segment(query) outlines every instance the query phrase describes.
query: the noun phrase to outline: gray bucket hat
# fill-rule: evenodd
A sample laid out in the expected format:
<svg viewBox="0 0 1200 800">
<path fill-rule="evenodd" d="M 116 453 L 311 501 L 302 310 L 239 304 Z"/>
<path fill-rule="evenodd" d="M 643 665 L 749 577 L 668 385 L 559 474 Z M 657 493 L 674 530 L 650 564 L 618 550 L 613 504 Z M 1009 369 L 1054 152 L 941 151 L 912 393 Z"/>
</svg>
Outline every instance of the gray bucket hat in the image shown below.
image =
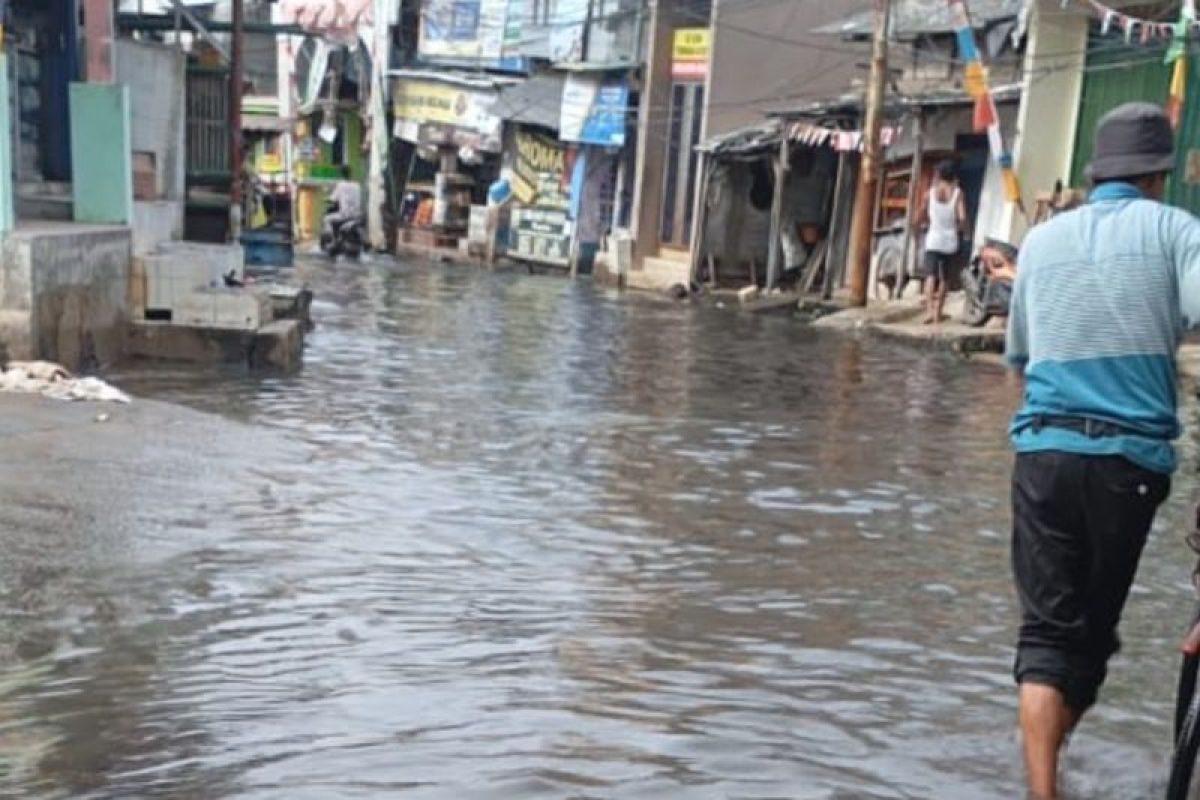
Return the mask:
<svg viewBox="0 0 1200 800">
<path fill-rule="evenodd" d="M 1092 159 L 1084 172 L 1092 182 L 1167 172 L 1174 168 L 1174 133 L 1166 114 L 1158 105 L 1141 102 L 1132 102 L 1121 105 L 1104 115 L 1097 125 Z"/>
</svg>

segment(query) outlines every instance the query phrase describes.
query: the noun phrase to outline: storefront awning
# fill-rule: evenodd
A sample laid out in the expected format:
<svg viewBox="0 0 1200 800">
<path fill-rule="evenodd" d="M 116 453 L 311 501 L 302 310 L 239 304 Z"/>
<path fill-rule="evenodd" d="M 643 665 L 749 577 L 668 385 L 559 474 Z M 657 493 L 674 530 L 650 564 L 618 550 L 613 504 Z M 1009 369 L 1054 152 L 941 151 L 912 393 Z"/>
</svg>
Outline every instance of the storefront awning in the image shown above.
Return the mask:
<svg viewBox="0 0 1200 800">
<path fill-rule="evenodd" d="M 268 132 L 285 133 L 291 130 L 293 126 L 293 120 L 275 116 L 255 115 L 242 115 L 242 130 L 253 132 Z"/>
<path fill-rule="evenodd" d="M 503 120 L 525 124 L 537 125 L 549 129 L 557 131 L 560 126 L 563 93 L 566 77 L 559 73 L 542 73 L 531 77 L 522 83 L 502 89 L 493 112 Z"/>
</svg>

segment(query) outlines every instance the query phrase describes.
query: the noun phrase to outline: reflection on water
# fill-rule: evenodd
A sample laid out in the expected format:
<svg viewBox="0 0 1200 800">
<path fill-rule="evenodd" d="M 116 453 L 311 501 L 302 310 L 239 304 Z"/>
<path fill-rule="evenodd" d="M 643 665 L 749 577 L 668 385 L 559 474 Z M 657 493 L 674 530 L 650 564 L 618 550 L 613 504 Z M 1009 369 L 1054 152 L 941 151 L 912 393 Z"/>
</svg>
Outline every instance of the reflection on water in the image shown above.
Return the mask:
<svg viewBox="0 0 1200 800">
<path fill-rule="evenodd" d="M 888 345 L 819 335 L 792 322 L 613 296 L 560 280 L 381 265 L 307 269 L 319 297 L 306 368 L 294 377 L 251 378 L 238 373 L 135 369 L 117 377 L 130 389 L 268 428 L 303 444 L 305 456 L 237 465 L 253 474 L 252 500 L 192 506 L 177 497 L 118 521 L 127 548 L 41 575 L 35 558 L 5 571 L 0 664 L 0 794 L 34 798 L 648 797 L 1014 798 L 1018 781 L 1009 663 L 1014 613 L 1007 568 L 1007 420 L 1020 388 L 1001 371 Z M 1191 606 L 1181 533 L 1193 478 L 1182 477 L 1146 558 L 1127 623 L 1128 644 L 1100 706 L 1072 746 L 1069 781 L 1080 797 L 1153 797 L 1165 755 L 1176 635 Z M 155 537 L 180 537 L 167 556 L 132 559 L 153 520 Z M 23 531 L 0 532 L 5 549 L 23 546 Z"/>
</svg>

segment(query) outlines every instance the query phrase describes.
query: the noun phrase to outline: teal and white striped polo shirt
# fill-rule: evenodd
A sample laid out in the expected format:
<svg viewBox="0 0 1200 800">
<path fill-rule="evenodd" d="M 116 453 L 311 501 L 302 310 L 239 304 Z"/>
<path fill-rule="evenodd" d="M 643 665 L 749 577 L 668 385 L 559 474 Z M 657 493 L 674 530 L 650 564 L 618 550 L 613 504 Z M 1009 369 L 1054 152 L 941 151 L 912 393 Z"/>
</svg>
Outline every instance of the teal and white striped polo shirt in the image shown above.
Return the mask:
<svg viewBox="0 0 1200 800">
<path fill-rule="evenodd" d="M 1006 356 L 1010 364 L 1024 368 L 1026 380 L 1024 403 L 1009 431 L 1017 452 L 1052 450 L 1101 455 L 1121 455 L 1146 468 L 1169 474 L 1177 467 L 1172 441 L 1180 434 L 1176 405 L 1176 351 L 1185 329 L 1200 325 L 1200 221 L 1188 213 L 1145 198 L 1137 188 L 1127 183 L 1106 183 L 1095 189 L 1087 206 L 1054 218 L 1032 230 L 1021 249 L 1008 326 Z M 1093 437 L 1061 428 L 1032 426 L 1033 420 L 1042 415 L 1088 418 L 1118 424 L 1131 430 L 1131 436 Z"/>
</svg>

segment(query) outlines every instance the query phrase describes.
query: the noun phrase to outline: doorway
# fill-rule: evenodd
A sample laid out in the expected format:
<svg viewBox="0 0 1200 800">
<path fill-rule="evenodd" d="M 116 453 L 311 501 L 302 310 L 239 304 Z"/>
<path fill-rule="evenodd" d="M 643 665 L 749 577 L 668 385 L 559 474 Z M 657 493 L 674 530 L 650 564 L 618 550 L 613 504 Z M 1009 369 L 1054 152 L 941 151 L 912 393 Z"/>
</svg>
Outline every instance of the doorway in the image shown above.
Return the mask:
<svg viewBox="0 0 1200 800">
<path fill-rule="evenodd" d="M 698 159 L 696 147 L 699 143 L 704 105 L 704 84 L 696 82 L 676 82 L 672 87 L 664 176 L 664 196 L 661 230 L 661 242 L 664 247 L 682 249 L 690 248 L 692 231 L 695 184 L 695 175 Z"/>
</svg>

